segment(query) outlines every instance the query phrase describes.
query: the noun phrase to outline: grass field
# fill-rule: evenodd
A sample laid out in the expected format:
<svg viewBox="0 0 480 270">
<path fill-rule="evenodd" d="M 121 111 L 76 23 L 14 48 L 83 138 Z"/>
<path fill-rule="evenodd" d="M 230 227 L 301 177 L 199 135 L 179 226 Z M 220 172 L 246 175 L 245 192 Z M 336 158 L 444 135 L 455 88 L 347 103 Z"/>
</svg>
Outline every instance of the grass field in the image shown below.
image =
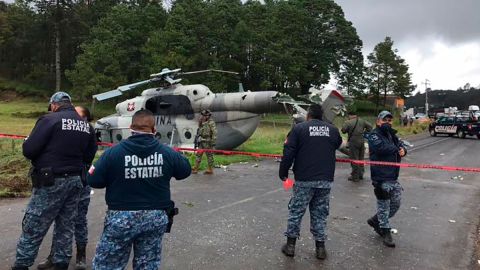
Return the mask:
<svg viewBox="0 0 480 270">
<path fill-rule="evenodd" d="M 0 151 L 2 154 L 0 157 L 0 197 L 8 197 L 25 196 L 29 194 L 30 188 L 30 183 L 27 177 L 30 164 L 22 155 L 21 150 L 22 140 L 0 139 Z M 277 154 L 281 154 L 285 137 L 291 126 L 291 121 L 289 116 L 285 114 L 273 114 L 263 116 L 260 125 L 249 140 L 236 149 L 240 151 L 262 153 Z M 21 100 L 8 102 L 0 101 L 0 133 L 27 135 L 29 134 L 39 116 L 46 112 L 48 102 L 35 100 Z M 215 164 L 224 166 L 232 163 L 245 162 L 257 162 L 257 158 L 246 156 L 227 156 L 215 155 Z M 420 133 L 427 129 L 427 125 L 422 125 L 416 124 L 411 127 L 397 127 L 401 136 Z M 108 103 L 97 105 L 95 113 L 100 117 L 110 114 L 114 112 L 113 105 Z M 343 123 L 344 119 L 338 117 L 335 121 L 335 125 L 340 128 Z M 186 154 L 193 166 L 196 157 L 192 154 Z M 203 157 L 201 167 L 202 170 L 206 167 L 206 157 Z M 375 117 L 363 117 L 373 123 Z"/>
<path fill-rule="evenodd" d="M 0 198 L 8 197 L 27 196 L 31 188 L 27 176 L 30 165 L 29 161 L 24 158 L 21 153 L 22 140 L 0 139 L 0 150 L 2 154 L 0 158 Z M 28 135 L 33 127 L 38 117 L 46 112 L 46 102 L 42 101 L 26 100 L 11 102 L 0 102 L 0 133 L 24 135 Z M 283 141 L 290 128 L 290 124 L 274 124 L 266 122 L 260 125 L 250 139 L 236 150 L 248 152 L 254 152 L 280 154 L 282 150 Z M 246 156 L 227 156 L 215 155 L 215 164 L 225 166 L 233 163 L 244 162 L 256 162 L 257 158 Z M 96 112 L 99 117 L 110 114 L 114 112 L 113 107 L 106 105 L 96 106 Z M 288 115 L 279 115 L 276 119 L 283 121 L 289 121 Z M 196 155 L 191 154 L 186 154 L 193 166 Z M 203 157 L 201 167 L 202 170 L 206 167 L 206 157 Z"/>
</svg>

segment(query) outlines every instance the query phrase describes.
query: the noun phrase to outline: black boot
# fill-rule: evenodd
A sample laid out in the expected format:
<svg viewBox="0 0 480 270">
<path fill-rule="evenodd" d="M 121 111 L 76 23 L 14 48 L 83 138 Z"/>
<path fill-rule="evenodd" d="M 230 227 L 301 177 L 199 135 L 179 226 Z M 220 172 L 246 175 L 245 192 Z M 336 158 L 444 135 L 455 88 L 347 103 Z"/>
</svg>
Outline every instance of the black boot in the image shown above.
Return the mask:
<svg viewBox="0 0 480 270">
<path fill-rule="evenodd" d="M 28 270 L 29 268 L 25 266 L 13 266 L 12 265 L 11 270 Z"/>
<path fill-rule="evenodd" d="M 395 243 L 393 241 L 391 233 L 391 229 L 389 228 L 382 228 L 383 234 L 384 234 L 383 238 L 383 242 L 386 246 L 391 247 L 395 247 Z"/>
<path fill-rule="evenodd" d="M 379 222 L 377 216 L 378 215 L 374 215 L 374 216 L 367 220 L 368 225 L 369 225 L 374 229 L 376 233 L 382 237 L 383 237 L 383 232 L 381 228 L 379 226 Z"/>
<path fill-rule="evenodd" d="M 68 268 L 69 264 L 67 263 L 55 263 L 54 266 L 54 268 L 52 269 L 57 270 L 68 270 Z"/>
<path fill-rule="evenodd" d="M 316 257 L 321 260 L 322 260 L 326 259 L 327 253 L 326 255 L 325 243 L 322 241 L 317 241 L 315 242 L 316 248 Z"/>
<path fill-rule="evenodd" d="M 86 244 L 79 244 L 77 243 L 76 262 L 75 270 L 85 270 L 87 265 L 86 264 Z"/>
<path fill-rule="evenodd" d="M 50 255 L 46 258 L 47 259 L 39 264 L 38 263 L 37 269 L 40 270 L 45 270 L 53 268 L 54 265 L 52 259 L 52 255 Z"/>
<path fill-rule="evenodd" d="M 293 257 L 295 254 L 295 250 L 296 238 L 287 237 L 287 243 L 282 247 L 282 251 L 286 256 Z"/>
</svg>

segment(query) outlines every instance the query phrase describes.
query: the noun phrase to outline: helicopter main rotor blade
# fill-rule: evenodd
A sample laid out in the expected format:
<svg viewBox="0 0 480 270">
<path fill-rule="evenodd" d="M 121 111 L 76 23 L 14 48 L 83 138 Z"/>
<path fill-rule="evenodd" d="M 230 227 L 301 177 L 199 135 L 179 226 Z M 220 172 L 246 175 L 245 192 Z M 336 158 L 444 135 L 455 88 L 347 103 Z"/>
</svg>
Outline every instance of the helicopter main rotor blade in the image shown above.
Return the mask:
<svg viewBox="0 0 480 270">
<path fill-rule="evenodd" d="M 159 73 L 151 74 L 150 77 L 152 78 L 157 77 L 161 77 L 169 74 L 176 73 L 180 72 L 182 70 L 179 68 L 173 70 L 167 69 L 169 68 L 165 68 Z"/>
<path fill-rule="evenodd" d="M 118 90 L 124 92 L 131 90 L 139 86 L 152 82 L 152 80 L 150 79 L 148 80 L 146 80 L 130 84 L 118 87 L 116 90 Z"/>
<path fill-rule="evenodd" d="M 113 90 L 98 94 L 92 96 L 92 98 L 101 101 L 105 100 L 122 95 L 123 93 L 124 92 L 129 91 L 137 87 L 154 81 L 153 79 L 148 79 L 150 80 L 146 80 L 139 82 L 118 87 L 118 88 Z"/>
<path fill-rule="evenodd" d="M 95 99 L 99 101 L 107 100 L 108 99 L 122 95 L 122 92 L 118 90 L 112 90 L 110 91 L 94 95 L 92 97 L 95 101 Z"/>
<path fill-rule="evenodd" d="M 212 72 L 224 73 L 228 74 L 239 75 L 239 73 L 237 72 L 221 70 L 212 69 L 209 69 L 205 70 L 196 71 L 188 72 L 184 72 L 180 74 L 183 75 L 187 75 L 196 74 Z"/>
</svg>

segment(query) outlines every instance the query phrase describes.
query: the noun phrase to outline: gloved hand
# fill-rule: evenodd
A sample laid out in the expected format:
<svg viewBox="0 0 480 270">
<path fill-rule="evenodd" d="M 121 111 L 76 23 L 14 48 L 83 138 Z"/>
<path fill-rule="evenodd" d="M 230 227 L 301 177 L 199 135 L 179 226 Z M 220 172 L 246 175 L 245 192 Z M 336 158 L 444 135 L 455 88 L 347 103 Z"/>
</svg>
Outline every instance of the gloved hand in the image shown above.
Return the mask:
<svg viewBox="0 0 480 270">
<path fill-rule="evenodd" d="M 279 176 L 281 180 L 282 181 L 286 181 L 287 177 L 288 179 L 288 174 L 287 176 L 283 176 L 281 175 Z"/>
</svg>

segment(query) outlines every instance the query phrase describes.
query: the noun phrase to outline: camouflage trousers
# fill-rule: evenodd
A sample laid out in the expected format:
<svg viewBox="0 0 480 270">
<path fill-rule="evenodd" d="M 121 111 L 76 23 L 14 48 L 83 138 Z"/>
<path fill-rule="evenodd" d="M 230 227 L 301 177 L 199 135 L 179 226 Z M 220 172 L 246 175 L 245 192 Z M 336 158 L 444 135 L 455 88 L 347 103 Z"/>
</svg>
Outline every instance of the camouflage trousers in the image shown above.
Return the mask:
<svg viewBox="0 0 480 270">
<path fill-rule="evenodd" d="M 34 188 L 31 199 L 27 207 L 25 215 L 22 222 L 22 233 L 17 245 L 15 266 L 29 266 L 33 265 L 35 259 L 42 241 L 53 221 L 57 224 L 57 237 L 52 259 L 53 263 L 68 263 L 72 255 L 72 242 L 74 227 L 74 220 L 77 210 L 80 189 L 83 187 L 80 176 L 70 176 L 62 178 L 56 178 L 54 186 L 38 188 Z"/>
<path fill-rule="evenodd" d="M 205 153 L 207 157 L 208 167 L 209 167 L 213 168 L 214 164 L 214 162 L 213 153 L 209 152 L 205 152 Z M 200 149 L 213 149 L 214 147 L 209 143 L 200 143 L 199 146 Z M 197 152 L 196 157 L 196 164 L 200 164 L 202 159 L 203 153 L 204 152 Z"/>
<path fill-rule="evenodd" d="M 78 244 L 88 244 L 88 228 L 87 217 L 88 209 L 90 201 L 90 195 L 91 189 L 89 186 L 85 186 L 80 194 L 80 198 L 78 204 L 78 208 L 77 215 L 75 219 L 75 242 Z"/>
<path fill-rule="evenodd" d="M 351 142 L 349 144 L 349 156 L 351 159 L 358 160 L 364 160 L 365 150 L 365 146 L 362 141 L 362 144 Z M 356 179 L 360 179 L 363 178 L 364 172 L 364 166 L 362 165 L 355 164 L 351 163 L 352 170 L 351 174 L 352 178 Z"/>
<path fill-rule="evenodd" d="M 90 196 L 91 188 L 88 186 L 84 186 L 80 193 L 77 210 L 77 214 L 74 220 L 74 231 L 75 241 L 77 244 L 86 245 L 88 242 L 88 237 L 87 218 L 88 208 L 90 201 Z M 58 228 L 57 223 L 55 223 L 52 238 L 51 257 L 57 247 L 55 242 L 58 242 L 58 236 L 62 234 L 58 232 Z"/>
<path fill-rule="evenodd" d="M 316 241 L 326 241 L 326 232 L 327 218 L 329 214 L 329 200 L 330 188 L 300 187 L 294 184 L 293 191 L 293 195 L 289 204 L 289 213 L 287 229 L 285 236 L 292 238 L 297 238 L 300 236 L 301 222 L 304 214 L 308 205 L 310 214 L 310 230 Z"/>
<path fill-rule="evenodd" d="M 390 199 L 386 200 L 377 200 L 377 215 L 379 223 L 380 228 L 391 228 L 389 222 L 389 218 L 392 218 L 400 208 L 401 200 L 401 196 L 402 186 L 396 181 L 394 182 L 386 182 L 382 183 L 382 189 L 389 193 Z"/>
<path fill-rule="evenodd" d="M 168 218 L 165 211 L 161 210 L 150 210 L 128 211 L 109 210 L 106 214 L 103 233 L 97 246 L 92 269 L 101 270 L 116 270 L 125 269 L 130 256 L 130 251 L 133 245 L 134 254 L 133 261 L 133 269 L 152 270 L 159 269 L 161 260 L 162 243 L 162 239 L 168 223 Z"/>
</svg>

